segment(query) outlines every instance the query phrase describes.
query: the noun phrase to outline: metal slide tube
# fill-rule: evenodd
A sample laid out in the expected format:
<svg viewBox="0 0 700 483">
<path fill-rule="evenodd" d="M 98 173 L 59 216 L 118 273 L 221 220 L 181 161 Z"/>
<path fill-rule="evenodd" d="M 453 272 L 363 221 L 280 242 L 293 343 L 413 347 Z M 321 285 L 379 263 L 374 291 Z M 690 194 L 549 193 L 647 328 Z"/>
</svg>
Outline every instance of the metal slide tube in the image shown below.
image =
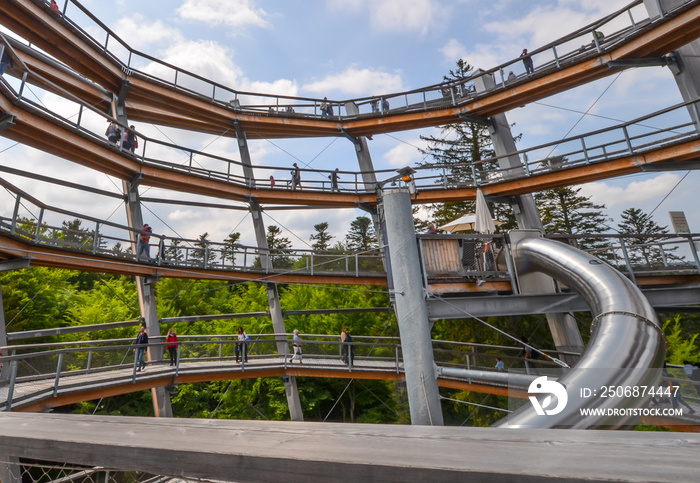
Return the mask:
<svg viewBox="0 0 700 483">
<path fill-rule="evenodd" d="M 555 427 L 580 428 L 618 428 L 633 422 L 633 417 L 601 415 L 581 417 L 579 409 L 619 407 L 620 399 L 599 397 L 584 399 L 570 398 L 582 388 L 598 388 L 602 386 L 633 387 L 658 385 L 665 356 L 664 338 L 654 310 L 639 289 L 620 273 L 599 259 L 563 243 L 541 238 L 530 238 L 519 241 L 512 250 L 519 273 L 541 271 L 563 282 L 582 296 L 588 303 L 594 316 L 590 341 L 579 362 L 557 382 L 565 386 L 569 395 L 569 403 L 563 411 L 555 415 L 538 416 L 532 405 L 527 404 L 495 426 L 540 428 Z M 625 408 L 643 407 L 650 401 L 648 397 L 631 398 L 621 401 Z"/>
<path fill-rule="evenodd" d="M 522 386 L 526 387 L 535 380 L 537 376 L 522 374 L 517 374 L 505 372 L 501 372 L 445 367 L 438 366 L 437 372 L 439 376 L 460 378 L 461 379 L 470 379 L 480 381 L 485 381 L 491 383 L 497 383 Z"/>
</svg>

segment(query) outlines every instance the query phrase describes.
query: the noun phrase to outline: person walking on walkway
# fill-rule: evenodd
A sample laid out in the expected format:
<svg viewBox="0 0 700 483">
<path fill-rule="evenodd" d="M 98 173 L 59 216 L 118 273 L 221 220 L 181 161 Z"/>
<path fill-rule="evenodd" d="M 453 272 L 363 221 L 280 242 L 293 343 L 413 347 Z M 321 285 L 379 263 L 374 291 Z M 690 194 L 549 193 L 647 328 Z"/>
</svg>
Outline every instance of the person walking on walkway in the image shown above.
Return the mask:
<svg viewBox="0 0 700 483">
<path fill-rule="evenodd" d="M 292 190 L 296 190 L 298 185 L 298 189 L 302 189 L 301 182 L 301 178 L 300 169 L 297 164 L 298 163 L 293 163 L 294 168 L 291 173 L 292 175 Z"/>
<path fill-rule="evenodd" d="M 354 348 L 352 342 L 351 330 L 347 329 L 346 332 L 345 343 L 346 347 L 347 361 L 348 366 L 351 367 L 353 366 L 354 358 Z"/>
<path fill-rule="evenodd" d="M 137 260 L 140 259 L 143 253 L 147 259 L 150 259 L 150 237 L 152 233 L 152 228 L 147 224 L 145 223 L 139 236 L 139 243 L 137 255 Z"/>
<path fill-rule="evenodd" d="M 144 359 L 144 355 L 148 341 L 148 336 L 147 331 L 145 326 L 141 326 L 139 334 L 138 334 L 135 342 L 139 347 L 135 348 L 136 355 L 137 369 L 137 373 L 145 369 L 146 363 Z"/>
<path fill-rule="evenodd" d="M 520 56 L 522 59 L 523 64 L 525 68 L 527 76 L 528 75 L 530 75 L 534 73 L 534 64 L 532 58 L 528 53 L 528 49 L 523 49 L 523 51 Z"/>
<path fill-rule="evenodd" d="M 177 365 L 177 357 L 178 343 L 177 345 L 178 338 L 175 332 L 174 328 L 170 328 L 166 338 L 166 344 L 167 342 L 166 348 L 169 353 L 170 362 L 170 366 L 174 366 Z"/>
<path fill-rule="evenodd" d="M 236 359 L 236 363 L 240 363 L 241 358 L 244 364 L 247 362 L 247 343 L 248 337 L 242 327 L 238 327 L 237 337 L 239 342 L 236 343 L 235 352 Z"/>
<path fill-rule="evenodd" d="M 338 184 L 339 176 L 339 168 L 336 168 L 329 176 L 330 181 L 331 179 L 331 186 L 332 192 L 338 192 L 339 190 Z"/>
<path fill-rule="evenodd" d="M 348 346 L 346 345 L 346 341 L 348 333 L 348 331 L 347 327 L 343 327 L 341 331 L 340 339 L 341 345 L 341 360 L 345 363 L 347 364 L 348 360 L 347 352 Z"/>
<path fill-rule="evenodd" d="M 293 340 L 294 354 L 292 358 L 292 362 L 298 360 L 301 365 L 302 362 L 302 357 L 301 340 L 299 336 L 299 332 L 298 329 L 294 329 L 293 334 Z"/>
</svg>

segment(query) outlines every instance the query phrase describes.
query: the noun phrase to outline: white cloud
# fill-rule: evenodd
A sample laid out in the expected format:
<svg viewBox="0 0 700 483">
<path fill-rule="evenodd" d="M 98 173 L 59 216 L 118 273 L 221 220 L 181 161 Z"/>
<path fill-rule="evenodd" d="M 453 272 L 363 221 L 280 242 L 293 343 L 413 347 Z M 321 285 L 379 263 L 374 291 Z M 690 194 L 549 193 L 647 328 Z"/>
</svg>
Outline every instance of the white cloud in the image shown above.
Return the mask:
<svg viewBox="0 0 700 483">
<path fill-rule="evenodd" d="M 440 2 L 435 0 L 332 0 L 329 5 L 334 8 L 358 12 L 359 11 L 367 10 L 370 16 L 370 22 L 373 28 L 379 31 L 408 33 L 414 32 L 424 36 L 431 28 L 439 25 L 440 21 L 447 12 L 447 7 Z"/>
<path fill-rule="evenodd" d="M 416 139 L 397 145 L 384 154 L 384 158 L 389 165 L 399 167 L 408 166 L 412 166 L 423 159 L 426 156 L 420 152 L 418 148 L 425 149 L 429 144 L 425 141 L 420 139 Z"/>
<path fill-rule="evenodd" d="M 468 51 L 464 45 L 456 39 L 452 38 L 440 49 L 440 51 L 448 62 L 453 63 L 460 59 L 471 60 L 467 58 Z"/>
<path fill-rule="evenodd" d="M 361 95 L 369 95 L 399 91 L 403 89 L 403 83 L 400 73 L 391 73 L 368 69 L 358 69 L 352 66 L 343 72 L 336 74 L 330 75 L 319 81 L 301 86 L 306 91 L 316 93 L 338 92 L 344 94 L 360 96 Z"/>
<path fill-rule="evenodd" d="M 634 181 L 621 186 L 617 184 L 620 182 L 599 182 L 589 183 L 581 186 L 581 194 L 592 197 L 598 203 L 605 204 L 608 209 L 622 208 L 623 209 L 633 206 L 637 206 L 645 202 L 653 200 L 660 200 L 671 191 L 678 182 L 680 178 L 679 174 L 671 173 L 664 173 L 641 181 Z"/>
<path fill-rule="evenodd" d="M 183 36 L 179 30 L 166 26 L 159 20 L 153 22 L 149 22 L 140 14 L 133 14 L 135 15 L 120 18 L 115 24 L 113 28 L 114 32 L 134 49 L 142 51 L 147 51 L 150 46 L 170 43 L 178 43 L 184 40 Z"/>
<path fill-rule="evenodd" d="M 159 56 L 165 62 L 171 64 L 215 82 L 230 86 L 238 86 L 242 78 L 242 70 L 232 62 L 232 52 L 227 48 L 216 42 L 200 40 L 201 41 L 183 41 L 172 45 Z M 178 83 L 192 89 L 211 95 L 211 88 L 208 84 L 180 75 L 178 79 Z M 151 64 L 142 69 L 147 72 L 167 80 L 174 80 L 174 72 L 161 64 Z"/>
<path fill-rule="evenodd" d="M 263 9 L 256 7 L 254 2 L 250 0 L 186 0 L 181 7 L 177 8 L 177 12 L 183 19 L 198 21 L 213 25 L 223 25 L 231 27 L 241 27 L 250 25 L 260 27 L 267 27 L 268 24 L 266 20 L 267 14 Z"/>
</svg>

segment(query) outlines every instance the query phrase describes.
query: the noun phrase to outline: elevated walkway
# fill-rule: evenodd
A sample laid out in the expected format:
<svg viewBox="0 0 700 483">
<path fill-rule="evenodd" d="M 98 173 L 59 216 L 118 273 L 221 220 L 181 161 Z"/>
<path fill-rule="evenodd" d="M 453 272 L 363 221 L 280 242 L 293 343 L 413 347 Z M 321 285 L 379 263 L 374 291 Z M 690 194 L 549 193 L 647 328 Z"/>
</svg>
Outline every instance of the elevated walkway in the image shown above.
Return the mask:
<svg viewBox="0 0 700 483">
<path fill-rule="evenodd" d="M 85 77 L 110 92 L 118 93 L 127 80 L 126 104 L 128 119 L 217 134 L 232 132 L 231 120 L 236 119 L 250 138 L 342 136 L 345 131 L 355 136 L 370 136 L 381 133 L 443 125 L 460 121 L 463 114 L 486 118 L 609 75 L 613 72 L 607 65 L 613 61 L 635 59 L 656 59 L 700 37 L 700 2 L 689 1 L 661 18 L 635 21 L 621 29 L 615 26 L 633 16 L 629 13 L 641 0 L 585 28 L 531 53 L 547 61 L 539 61 L 534 76 L 521 78 L 513 88 L 505 88 L 505 79 L 495 91 L 477 97 L 468 86 L 474 77 L 446 85 L 441 84 L 408 92 L 387 94 L 380 97 L 396 103 L 388 112 L 322 118 L 319 110 L 320 100 L 238 92 L 167 64 L 132 49 L 78 3 L 69 2 L 64 15 L 58 16 L 42 0 L 9 0 L 0 5 L 0 10 L 6 17 L 6 26 Z M 83 19 L 87 18 L 105 37 L 104 41 L 93 39 L 70 20 L 74 12 Z M 174 74 L 172 79 L 160 79 L 138 70 L 142 62 L 153 62 Z M 607 29 L 607 40 L 588 49 L 594 29 Z M 333 100 L 337 111 L 348 102 L 363 105 L 367 110 L 374 99 Z M 515 59 L 487 72 L 502 74 L 520 61 Z M 62 82 L 61 87 L 72 91 L 71 82 Z M 293 114 L 287 112 L 285 106 L 296 106 Z M 86 96 L 85 100 L 95 101 L 94 93 Z M 269 102 L 253 103 L 261 97 Z"/>
</svg>

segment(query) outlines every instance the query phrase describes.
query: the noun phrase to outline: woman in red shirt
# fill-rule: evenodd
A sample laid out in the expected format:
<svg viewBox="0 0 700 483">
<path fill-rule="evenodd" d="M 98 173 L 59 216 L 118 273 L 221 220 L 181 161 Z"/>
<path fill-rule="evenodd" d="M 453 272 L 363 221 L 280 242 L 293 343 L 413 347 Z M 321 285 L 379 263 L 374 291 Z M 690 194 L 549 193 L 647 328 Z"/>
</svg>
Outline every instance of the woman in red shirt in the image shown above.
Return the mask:
<svg viewBox="0 0 700 483">
<path fill-rule="evenodd" d="M 170 361 L 170 365 L 172 366 L 177 364 L 177 351 L 178 345 L 177 343 L 178 339 L 176 334 L 173 328 L 170 328 L 166 339 L 166 343 L 171 343 L 165 346 L 169 353 Z"/>
</svg>

